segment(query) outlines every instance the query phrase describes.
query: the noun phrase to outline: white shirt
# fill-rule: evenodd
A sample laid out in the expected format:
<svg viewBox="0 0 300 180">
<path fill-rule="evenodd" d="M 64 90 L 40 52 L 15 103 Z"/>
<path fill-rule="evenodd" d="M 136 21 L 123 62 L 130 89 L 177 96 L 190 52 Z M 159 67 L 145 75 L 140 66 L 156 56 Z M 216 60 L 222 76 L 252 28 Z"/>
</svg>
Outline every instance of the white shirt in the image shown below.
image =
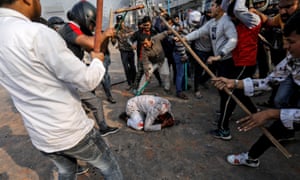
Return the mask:
<svg viewBox="0 0 300 180">
<path fill-rule="evenodd" d="M 254 91 L 261 90 L 269 90 L 271 89 L 270 84 L 274 83 L 278 83 L 283 81 L 290 75 L 292 76 L 294 83 L 296 83 L 299 87 L 300 85 L 300 59 L 298 58 L 294 58 L 293 59 L 291 55 L 289 55 L 279 63 L 275 68 L 272 73 L 271 73 L 264 79 L 255 79 L 247 78 L 243 80 L 244 86 L 244 91 L 245 95 L 249 96 L 253 96 L 254 92 Z M 294 129 L 293 124 L 295 123 L 300 123 L 300 109 L 292 108 L 294 109 L 287 109 L 281 108 L 280 113 L 280 118 L 284 126 L 289 129 Z"/>
<path fill-rule="evenodd" d="M 127 125 L 134 128 L 134 129 L 138 129 L 139 123 L 143 120 L 142 117 L 142 113 L 145 117 L 144 124 L 144 130 L 147 131 L 156 131 L 161 130 L 161 124 L 154 124 L 155 120 L 158 116 L 166 113 L 167 112 L 171 113 L 173 117 L 174 117 L 171 111 L 171 106 L 170 102 L 166 99 L 161 97 L 150 95 L 143 95 L 139 96 L 136 96 L 132 98 L 127 101 L 126 112 L 130 117 L 129 121 Z M 140 116 L 137 114 L 141 114 Z"/>
<path fill-rule="evenodd" d="M 210 41 L 214 55 L 215 56 L 219 55 L 224 52 L 225 56 L 221 58 L 224 60 L 231 58 L 231 51 L 236 47 L 237 43 L 237 33 L 236 29 L 234 25 L 228 16 L 227 16 L 225 12 L 224 14 L 221 18 L 217 20 L 214 17 L 198 29 L 192 32 L 185 36 L 186 40 L 189 41 L 198 40 L 206 40 L 201 37 L 205 37 L 209 36 L 210 37 Z"/>
<path fill-rule="evenodd" d="M 104 75 L 105 69 L 101 61 L 95 58 L 89 67 L 82 63 L 67 47 L 63 39 L 53 30 L 44 25 L 38 23 L 34 23 L 17 11 L 5 8 L 0 8 L 0 82 L 9 92 L 16 107 L 21 114 L 26 128 L 34 146 L 38 149 L 45 152 L 53 152 L 68 149 L 76 145 L 94 127 L 94 121 L 88 118 L 81 106 L 81 102 L 75 89 L 77 88 L 83 91 L 89 91 L 95 88 L 99 83 Z"/>
</svg>

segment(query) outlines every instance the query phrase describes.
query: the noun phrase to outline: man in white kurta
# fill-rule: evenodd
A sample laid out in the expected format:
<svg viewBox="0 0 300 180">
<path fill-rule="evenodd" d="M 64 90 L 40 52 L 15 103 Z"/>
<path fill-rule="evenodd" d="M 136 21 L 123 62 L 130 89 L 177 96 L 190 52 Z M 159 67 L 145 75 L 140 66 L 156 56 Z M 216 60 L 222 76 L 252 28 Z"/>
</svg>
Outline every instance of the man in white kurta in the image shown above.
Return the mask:
<svg viewBox="0 0 300 180">
<path fill-rule="evenodd" d="M 155 123 L 155 120 L 159 117 L 157 116 L 163 115 L 167 113 L 171 114 L 174 121 L 174 117 L 171 112 L 171 106 L 170 102 L 166 99 L 161 97 L 150 95 L 140 95 L 142 96 L 137 96 L 132 98 L 128 100 L 126 108 L 126 113 L 129 117 L 127 121 L 128 126 L 137 130 L 141 130 L 144 128 L 145 131 L 158 131 L 160 130 L 165 126 L 159 123 Z"/>
</svg>

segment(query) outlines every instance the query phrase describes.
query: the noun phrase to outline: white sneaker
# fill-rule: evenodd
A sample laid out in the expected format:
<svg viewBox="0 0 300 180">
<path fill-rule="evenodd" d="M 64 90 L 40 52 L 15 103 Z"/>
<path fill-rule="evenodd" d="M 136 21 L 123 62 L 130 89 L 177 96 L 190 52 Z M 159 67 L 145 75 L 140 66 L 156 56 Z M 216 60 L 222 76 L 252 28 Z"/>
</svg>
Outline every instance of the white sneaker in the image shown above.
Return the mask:
<svg viewBox="0 0 300 180">
<path fill-rule="evenodd" d="M 249 159 L 248 154 L 248 152 L 244 153 L 241 153 L 236 155 L 232 154 L 233 155 L 228 155 L 227 158 L 228 163 L 230 163 L 232 165 L 243 165 L 251 167 L 258 167 L 260 163 L 258 159 Z"/>
</svg>

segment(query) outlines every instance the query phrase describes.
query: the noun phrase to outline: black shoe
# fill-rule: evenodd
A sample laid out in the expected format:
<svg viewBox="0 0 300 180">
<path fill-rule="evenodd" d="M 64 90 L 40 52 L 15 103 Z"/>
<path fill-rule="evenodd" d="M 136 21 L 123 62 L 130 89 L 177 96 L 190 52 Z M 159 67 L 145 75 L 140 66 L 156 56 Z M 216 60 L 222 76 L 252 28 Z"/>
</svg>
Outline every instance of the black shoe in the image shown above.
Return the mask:
<svg viewBox="0 0 300 180">
<path fill-rule="evenodd" d="M 104 137 L 110 134 L 113 134 L 118 132 L 119 130 L 119 128 L 117 127 L 106 127 L 108 128 L 101 130 L 100 128 L 100 133 L 102 137 Z"/>
<path fill-rule="evenodd" d="M 113 104 L 117 103 L 116 102 L 113 98 L 113 96 L 112 98 L 111 96 L 107 98 L 107 102 L 108 101 Z"/>
<path fill-rule="evenodd" d="M 224 140 L 231 140 L 232 137 L 229 130 L 215 129 L 217 130 L 214 130 L 210 131 L 210 133 L 213 137 Z"/>
<path fill-rule="evenodd" d="M 88 172 L 89 168 L 87 167 L 83 167 L 79 165 L 78 165 L 76 174 L 79 175 L 83 174 L 87 172 Z"/>
</svg>

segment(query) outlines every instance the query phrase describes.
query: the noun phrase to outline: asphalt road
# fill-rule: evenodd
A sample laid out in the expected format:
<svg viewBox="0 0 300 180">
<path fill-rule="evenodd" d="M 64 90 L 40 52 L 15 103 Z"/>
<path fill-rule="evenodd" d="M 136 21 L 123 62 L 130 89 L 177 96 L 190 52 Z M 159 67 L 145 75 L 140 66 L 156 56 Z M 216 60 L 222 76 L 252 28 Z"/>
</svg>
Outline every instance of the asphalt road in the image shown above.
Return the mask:
<svg viewBox="0 0 300 180">
<path fill-rule="evenodd" d="M 225 160 L 226 154 L 247 151 L 252 144 L 262 133 L 259 128 L 246 133 L 241 133 L 236 130 L 236 124 L 232 120 L 230 125 L 233 138 L 231 141 L 224 141 L 211 137 L 208 132 L 216 127 L 212 124 L 216 117 L 215 112 L 218 108 L 219 100 L 217 90 L 212 86 L 208 89 L 201 89 L 204 97 L 199 100 L 194 98 L 193 91 L 189 90 L 187 94 L 190 100 L 182 100 L 175 97 L 175 86 L 172 87 L 172 94 L 165 94 L 154 78 L 145 93 L 165 97 L 170 100 L 176 119 L 181 120 L 179 125 L 156 132 L 138 132 L 126 127 L 125 123 L 118 119 L 118 115 L 125 110 L 125 103 L 133 95 L 126 90 L 126 83 L 121 83 L 125 78 L 118 51 L 112 48 L 112 62 L 110 71 L 112 83 L 118 83 L 112 87 L 113 96 L 117 101 L 116 105 L 108 103 L 100 87 L 96 92 L 103 100 L 105 114 L 108 124 L 122 128 L 117 134 L 110 135 L 104 138 L 117 158 L 126 180 L 173 180 L 226 179 L 262 179 L 266 180 L 283 179 L 300 179 L 299 134 L 296 135 L 296 140 L 286 145 L 287 149 L 294 156 L 288 160 L 275 148 L 271 148 L 260 158 L 261 164 L 259 168 L 237 167 L 229 165 Z M 48 180 L 57 179 L 56 167 L 45 157 L 33 147 L 24 127 L 20 116 L 14 107 L 6 91 L 0 86 L 0 180 Z M 103 179 L 98 170 L 87 165 L 90 169 L 87 173 L 78 177 L 79 180 L 92 179 Z M 238 107 L 232 118 L 237 119 L 246 114 Z M 268 92 L 261 96 L 252 98 L 255 102 L 265 100 L 268 96 Z"/>
</svg>

